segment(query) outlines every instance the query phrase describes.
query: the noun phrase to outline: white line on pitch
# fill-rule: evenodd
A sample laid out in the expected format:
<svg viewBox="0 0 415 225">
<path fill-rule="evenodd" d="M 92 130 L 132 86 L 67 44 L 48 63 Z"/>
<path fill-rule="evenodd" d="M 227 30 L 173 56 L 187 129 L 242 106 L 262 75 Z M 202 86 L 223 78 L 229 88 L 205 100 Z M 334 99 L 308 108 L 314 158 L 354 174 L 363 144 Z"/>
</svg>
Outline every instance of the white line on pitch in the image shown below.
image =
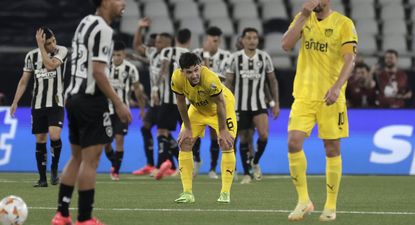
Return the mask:
<svg viewBox="0 0 415 225">
<path fill-rule="evenodd" d="M 244 213 L 248 212 L 257 213 L 288 213 L 292 210 L 265 209 L 261 210 L 262 209 L 201 209 L 197 208 L 191 209 L 173 209 L 169 208 L 161 209 L 157 209 L 135 208 L 94 208 L 94 210 L 101 211 L 132 211 L 155 212 L 239 212 Z M 376 215 L 415 215 L 415 212 L 388 212 L 366 211 L 337 211 L 337 213 L 342 214 L 355 214 Z M 29 209 L 38 210 L 56 210 L 56 208 L 46 207 L 29 207 Z M 313 211 L 317 213 L 321 213 L 321 211 Z M 71 208 L 71 210 L 75 210 L 78 208 Z"/>
</svg>

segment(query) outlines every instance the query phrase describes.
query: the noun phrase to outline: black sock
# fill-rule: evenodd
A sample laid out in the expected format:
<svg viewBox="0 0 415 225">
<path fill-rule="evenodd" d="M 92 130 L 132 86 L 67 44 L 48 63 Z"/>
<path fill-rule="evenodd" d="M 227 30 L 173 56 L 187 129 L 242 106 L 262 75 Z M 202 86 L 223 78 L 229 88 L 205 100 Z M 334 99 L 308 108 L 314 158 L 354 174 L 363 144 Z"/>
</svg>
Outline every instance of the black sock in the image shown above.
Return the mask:
<svg viewBox="0 0 415 225">
<path fill-rule="evenodd" d="M 63 215 L 61 216 L 68 217 L 69 215 L 69 207 L 71 200 L 72 195 L 74 188 L 74 186 L 69 186 L 62 183 L 61 182 L 59 188 L 58 203 L 58 207 L 57 211 L 61 213 Z"/>
<path fill-rule="evenodd" d="M 36 157 L 38 172 L 40 177 L 40 181 L 46 181 L 46 170 L 47 156 L 47 152 L 46 143 L 36 143 Z"/>
<path fill-rule="evenodd" d="M 92 212 L 94 200 L 94 195 L 95 189 L 89 189 L 91 190 L 78 191 L 78 221 L 81 222 L 88 220 L 92 218 Z"/>
<path fill-rule="evenodd" d="M 114 157 L 115 157 L 113 148 L 111 147 L 113 146 L 108 147 L 110 148 L 109 152 L 106 148 L 104 149 L 105 153 L 105 154 L 107 158 L 111 163 L 112 166 L 114 166 Z"/>
<path fill-rule="evenodd" d="M 193 146 L 193 150 L 192 148 L 193 153 L 193 157 L 195 162 L 201 162 L 200 153 L 201 139 L 199 138 L 197 138 Z"/>
<path fill-rule="evenodd" d="M 147 160 L 147 164 L 149 165 L 154 166 L 154 154 L 153 156 L 154 149 L 153 144 L 154 146 L 153 137 L 151 133 L 151 130 L 144 127 L 142 127 L 141 130 L 142 135 L 144 144 L 144 149 Z"/>
<path fill-rule="evenodd" d="M 175 157 L 178 162 L 178 158 L 179 150 L 178 144 L 175 138 L 170 133 L 168 137 L 169 146 L 170 152 L 169 150 L 170 158 L 171 163 L 172 161 L 172 165 L 171 169 L 176 170 L 177 167 L 176 167 L 174 159 Z"/>
<path fill-rule="evenodd" d="M 55 141 L 51 140 L 51 146 L 52 159 L 51 170 L 53 171 L 57 171 L 58 167 L 58 165 L 61 153 L 62 145 L 61 139 L 59 139 Z"/>
<path fill-rule="evenodd" d="M 158 143 L 158 159 L 157 168 L 160 168 L 161 164 L 166 160 L 170 158 L 169 149 L 169 145 L 167 137 L 161 135 L 157 137 Z"/>
<path fill-rule="evenodd" d="M 240 143 L 240 150 L 241 162 L 243 167 L 244 173 L 245 175 L 249 175 L 250 173 L 251 168 L 250 161 L 249 144 L 247 143 Z"/>
<path fill-rule="evenodd" d="M 119 151 L 118 149 L 117 151 L 115 151 L 113 163 L 114 165 L 114 171 L 115 173 L 119 173 L 120 168 L 122 163 L 124 152 L 123 150 Z"/>
<path fill-rule="evenodd" d="M 257 142 L 257 150 L 255 154 L 253 162 L 254 164 L 258 164 L 260 159 L 264 152 L 267 144 L 267 139 L 263 140 L 258 139 Z"/>
<path fill-rule="evenodd" d="M 218 144 L 217 139 L 211 139 L 210 153 L 211 155 L 211 164 L 210 171 L 216 171 L 217 163 L 219 155 L 219 151 L 220 149 Z"/>
</svg>

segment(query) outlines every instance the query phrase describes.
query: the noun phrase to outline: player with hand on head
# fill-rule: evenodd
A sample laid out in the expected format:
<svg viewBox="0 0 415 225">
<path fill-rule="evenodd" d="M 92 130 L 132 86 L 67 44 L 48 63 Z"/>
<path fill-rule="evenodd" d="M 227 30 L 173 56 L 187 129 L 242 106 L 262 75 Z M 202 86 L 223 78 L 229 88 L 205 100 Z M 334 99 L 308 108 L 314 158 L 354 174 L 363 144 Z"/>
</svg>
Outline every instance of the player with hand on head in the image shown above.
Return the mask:
<svg viewBox="0 0 415 225">
<path fill-rule="evenodd" d="M 319 218 L 322 221 L 331 221 L 336 219 L 336 206 L 342 172 L 342 161 L 340 151 L 340 139 L 348 136 L 348 123 L 345 92 L 347 81 L 353 70 L 358 38 L 353 22 L 345 16 L 331 9 L 331 0 L 308 0 L 304 4 L 301 12 L 297 14 L 282 39 L 282 48 L 287 51 L 292 50 L 297 42 L 301 43 L 293 89 L 294 102 L 291 108 L 288 127 L 288 154 L 290 174 L 298 195 L 297 205 L 287 218 L 291 221 L 302 220 L 306 214 L 314 211 L 314 206 L 309 197 L 306 176 L 307 161 L 303 149 L 304 140 L 310 135 L 313 127 L 317 122 L 319 138 L 323 140 L 326 156 L 326 190 L 327 196 L 323 211 Z"/>
</svg>

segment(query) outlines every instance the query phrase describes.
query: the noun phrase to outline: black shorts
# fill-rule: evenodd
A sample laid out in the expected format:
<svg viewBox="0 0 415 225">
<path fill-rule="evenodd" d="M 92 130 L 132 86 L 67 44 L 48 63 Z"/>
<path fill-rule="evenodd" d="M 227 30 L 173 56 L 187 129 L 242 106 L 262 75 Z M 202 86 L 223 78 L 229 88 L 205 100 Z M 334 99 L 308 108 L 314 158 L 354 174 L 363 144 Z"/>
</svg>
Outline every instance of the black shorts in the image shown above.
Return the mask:
<svg viewBox="0 0 415 225">
<path fill-rule="evenodd" d="M 159 108 L 161 106 L 150 106 L 146 112 L 144 117 L 143 122 L 150 124 L 151 126 L 152 127 L 157 124 L 157 120 Z"/>
<path fill-rule="evenodd" d="M 176 130 L 177 124 L 181 122 L 181 118 L 176 104 L 161 104 L 158 111 L 157 122 L 157 128 L 160 129 L 166 129 L 170 131 L 172 131 Z"/>
<path fill-rule="evenodd" d="M 240 111 L 236 112 L 238 124 L 238 130 L 244 130 L 252 128 L 254 128 L 253 117 L 254 117 L 260 114 L 266 114 L 268 113 L 267 109 L 259 109 L 261 110 L 253 111 Z"/>
<path fill-rule="evenodd" d="M 123 123 L 119 118 L 117 114 L 113 114 L 109 117 L 111 117 L 111 121 L 113 128 L 114 134 L 122 135 L 125 136 L 128 132 L 128 123 Z"/>
<path fill-rule="evenodd" d="M 99 144 L 106 144 L 112 142 L 113 130 L 110 117 L 107 98 L 103 96 L 92 96 L 78 94 L 67 99 L 66 106 L 68 120 L 70 144 L 80 145 L 83 148 Z"/>
<path fill-rule="evenodd" d="M 32 110 L 32 134 L 35 134 L 48 133 L 48 129 L 50 126 L 54 126 L 62 128 L 64 119 L 64 111 L 63 107 L 55 107 L 51 108 L 33 109 Z"/>
</svg>

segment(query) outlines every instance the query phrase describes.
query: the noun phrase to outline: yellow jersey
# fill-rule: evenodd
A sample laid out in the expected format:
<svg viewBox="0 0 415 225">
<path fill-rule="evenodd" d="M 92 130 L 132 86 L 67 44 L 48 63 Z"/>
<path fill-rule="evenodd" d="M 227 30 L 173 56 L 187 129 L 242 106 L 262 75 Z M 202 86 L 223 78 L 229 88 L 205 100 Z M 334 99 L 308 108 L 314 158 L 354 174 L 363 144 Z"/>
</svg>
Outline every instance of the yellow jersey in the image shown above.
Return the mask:
<svg viewBox="0 0 415 225">
<path fill-rule="evenodd" d="M 341 49 L 344 44 L 351 43 L 358 43 L 358 37 L 354 25 L 351 19 L 335 11 L 333 11 L 328 17 L 320 21 L 316 18 L 316 13 L 312 12 L 302 28 L 301 37 L 301 46 L 298 58 L 296 74 L 294 80 L 293 95 L 295 99 L 302 99 L 316 101 L 324 101 L 324 97 L 327 92 L 337 80 L 344 63 L 343 56 Z M 346 82 L 342 87 L 339 97 L 337 101 L 341 102 L 345 102 L 345 96 Z M 294 19 L 290 27 L 294 25 L 300 14 L 298 14 Z"/>
<path fill-rule="evenodd" d="M 217 114 L 217 108 L 216 104 L 211 101 L 210 97 L 216 96 L 223 93 L 225 100 L 226 105 L 230 99 L 234 101 L 234 98 L 232 92 L 222 84 L 219 78 L 215 73 L 204 66 L 201 66 L 200 71 L 200 82 L 197 86 L 192 86 L 186 77 L 182 72 L 181 69 L 176 69 L 173 73 L 171 80 L 171 88 L 176 94 L 184 95 L 197 110 L 199 112 L 207 116 L 211 116 Z"/>
</svg>

